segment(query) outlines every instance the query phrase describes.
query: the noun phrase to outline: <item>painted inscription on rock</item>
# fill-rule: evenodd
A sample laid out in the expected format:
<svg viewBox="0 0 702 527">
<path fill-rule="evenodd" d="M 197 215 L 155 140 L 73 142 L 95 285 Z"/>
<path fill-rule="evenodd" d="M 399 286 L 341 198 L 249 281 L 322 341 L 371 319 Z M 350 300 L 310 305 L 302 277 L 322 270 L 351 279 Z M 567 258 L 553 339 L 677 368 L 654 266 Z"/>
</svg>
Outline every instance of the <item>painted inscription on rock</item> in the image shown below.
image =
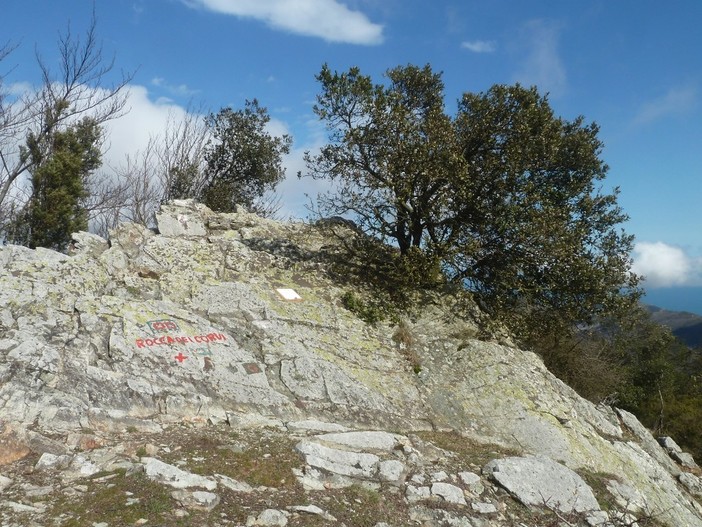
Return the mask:
<svg viewBox="0 0 702 527">
<path fill-rule="evenodd" d="M 179 327 L 177 323 L 171 320 L 165 319 L 163 320 L 156 320 L 147 322 L 148 327 L 155 333 L 167 333 L 173 331 L 178 331 Z"/>
<path fill-rule="evenodd" d="M 187 334 L 176 321 L 168 319 L 149 320 L 146 324 L 152 336 L 134 339 L 138 349 L 147 349 L 152 348 L 161 349 L 165 348 L 177 352 L 177 354 L 171 354 L 172 359 L 183 365 L 189 358 L 204 358 L 204 371 L 211 371 L 214 367 L 210 345 L 227 341 L 226 334 L 216 332 L 196 334 Z"/>
<path fill-rule="evenodd" d="M 167 335 L 163 335 L 159 337 L 149 338 L 140 338 L 136 339 L 136 344 L 138 348 L 144 348 L 162 345 L 185 344 L 198 344 L 214 342 L 219 342 L 227 340 L 226 334 L 218 333 L 212 333 L 204 335 L 179 335 L 175 336 Z"/>
</svg>

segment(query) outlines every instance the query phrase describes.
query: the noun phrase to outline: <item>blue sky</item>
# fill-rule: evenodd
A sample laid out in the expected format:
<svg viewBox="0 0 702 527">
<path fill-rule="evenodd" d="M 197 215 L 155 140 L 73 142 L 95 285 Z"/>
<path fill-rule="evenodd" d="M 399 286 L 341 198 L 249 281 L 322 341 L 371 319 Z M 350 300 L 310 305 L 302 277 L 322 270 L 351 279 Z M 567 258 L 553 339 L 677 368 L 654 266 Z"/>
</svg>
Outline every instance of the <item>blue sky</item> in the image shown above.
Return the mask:
<svg viewBox="0 0 702 527">
<path fill-rule="evenodd" d="M 130 113 L 111 126 L 109 162 L 115 165 L 125 153 L 133 152 L 164 127 L 167 114 L 193 105 L 215 111 L 224 106 L 243 107 L 245 99 L 257 98 L 271 112 L 273 132 L 293 135 L 293 151 L 286 161 L 289 179 L 280 187 L 286 213 L 304 216 L 305 192 L 315 194 L 315 183 L 293 177 L 302 167 L 301 154 L 324 143 L 324 130 L 311 111 L 318 88 L 314 77 L 324 63 L 339 71 L 356 65 L 380 83 L 384 71 L 397 65 L 430 63 L 435 71 L 443 71 L 448 112 L 453 112 L 461 93 L 485 91 L 497 83 L 535 85 L 548 96 L 556 113 L 569 120 L 581 114 L 600 125 L 605 148 L 602 157 L 610 165 L 607 187 L 620 186 L 620 203 L 631 219 L 624 228 L 636 236 L 635 269 L 648 277 L 648 288 L 673 287 L 683 294 L 702 284 L 702 239 L 700 235 L 702 190 L 702 3 L 698 0 L 532 0 L 435 0 L 431 2 L 415 0 L 94 0 L 11 0 L 3 2 L 0 39 L 19 46 L 2 65 L 6 87 L 39 83 L 35 50 L 50 64 L 55 58 L 57 36 L 69 24 L 77 35 L 87 28 L 94 4 L 105 55 L 115 57 L 115 68 L 135 72 L 130 91 Z"/>
</svg>

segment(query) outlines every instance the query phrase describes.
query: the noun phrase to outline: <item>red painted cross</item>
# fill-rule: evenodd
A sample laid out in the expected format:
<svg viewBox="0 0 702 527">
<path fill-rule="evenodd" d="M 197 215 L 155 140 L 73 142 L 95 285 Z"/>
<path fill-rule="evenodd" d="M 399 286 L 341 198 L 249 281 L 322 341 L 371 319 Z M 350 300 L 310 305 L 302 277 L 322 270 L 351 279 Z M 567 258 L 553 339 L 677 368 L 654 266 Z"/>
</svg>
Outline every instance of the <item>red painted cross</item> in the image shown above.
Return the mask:
<svg viewBox="0 0 702 527">
<path fill-rule="evenodd" d="M 187 356 L 184 356 L 180 351 L 179 354 L 174 357 L 177 361 L 178 360 L 180 364 L 181 362 L 182 364 L 183 360 L 187 359 Z"/>
</svg>

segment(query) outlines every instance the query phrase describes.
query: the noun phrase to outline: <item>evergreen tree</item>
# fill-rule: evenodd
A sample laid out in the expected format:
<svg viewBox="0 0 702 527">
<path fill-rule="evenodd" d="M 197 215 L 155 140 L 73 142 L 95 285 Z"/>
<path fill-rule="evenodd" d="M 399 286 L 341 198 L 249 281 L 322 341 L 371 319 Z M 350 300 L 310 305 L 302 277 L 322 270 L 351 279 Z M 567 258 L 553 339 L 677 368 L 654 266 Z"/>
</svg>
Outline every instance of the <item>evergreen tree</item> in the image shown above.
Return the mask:
<svg viewBox="0 0 702 527">
<path fill-rule="evenodd" d="M 31 196 L 22 214 L 15 220 L 12 232 L 12 241 L 34 248 L 45 247 L 61 251 L 65 250 L 70 242 L 72 232 L 88 229 L 88 220 L 84 202 L 88 195 L 86 188 L 88 178 L 101 164 L 101 154 L 99 146 L 102 137 L 100 128 L 93 119 L 84 118 L 79 122 L 60 131 L 55 130 L 52 134 L 39 136 L 30 134 L 21 155 L 28 157 L 28 170 L 31 174 Z"/>
</svg>

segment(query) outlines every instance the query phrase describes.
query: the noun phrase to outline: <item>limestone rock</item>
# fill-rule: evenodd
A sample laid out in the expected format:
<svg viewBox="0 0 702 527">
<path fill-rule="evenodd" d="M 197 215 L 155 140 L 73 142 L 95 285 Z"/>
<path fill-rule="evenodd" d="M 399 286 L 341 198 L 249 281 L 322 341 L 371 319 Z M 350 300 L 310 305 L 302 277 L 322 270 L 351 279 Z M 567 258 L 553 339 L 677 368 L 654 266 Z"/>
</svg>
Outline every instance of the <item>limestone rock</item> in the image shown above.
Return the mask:
<svg viewBox="0 0 702 527">
<path fill-rule="evenodd" d="M 211 479 L 184 471 L 172 465 L 163 462 L 155 458 L 143 457 L 142 461 L 146 475 L 153 479 L 178 489 L 197 487 L 201 487 L 211 491 L 217 488 L 217 482 Z"/>
<path fill-rule="evenodd" d="M 253 487 L 247 483 L 236 480 L 224 475 L 219 474 L 215 474 L 217 481 L 223 486 L 235 492 L 239 492 L 248 494 L 253 492 Z"/>
<path fill-rule="evenodd" d="M 401 462 L 397 460 L 387 460 L 379 462 L 378 476 L 381 481 L 398 484 L 401 482 L 406 471 L 405 465 Z"/>
<path fill-rule="evenodd" d="M 591 489 L 580 476 L 566 467 L 547 458 L 527 457 L 529 458 L 510 457 L 490 461 L 483 469 L 484 473 L 488 474 L 520 501 L 528 506 L 547 507 L 554 508 L 564 513 L 579 512 L 600 511 L 600 507 Z"/>
<path fill-rule="evenodd" d="M 266 509 L 257 517 L 250 517 L 246 524 L 247 526 L 276 527 L 285 527 L 288 522 L 288 514 L 284 511 L 273 509 Z"/>
<path fill-rule="evenodd" d="M 307 505 L 303 506 L 291 506 L 287 509 L 294 512 L 300 512 L 313 515 L 318 516 L 322 518 L 327 521 L 336 522 L 337 520 L 334 516 L 325 511 L 319 507 L 314 505 Z"/>
<path fill-rule="evenodd" d="M 447 483 L 437 482 L 432 484 L 431 489 L 431 494 L 443 498 L 446 502 L 462 505 L 467 505 L 462 490 L 457 486 Z"/>
<path fill-rule="evenodd" d="M 307 464 L 311 466 L 331 473 L 354 478 L 370 480 L 374 478 L 378 469 L 379 457 L 373 454 L 363 452 L 359 453 L 327 447 L 318 443 L 302 440 L 296 447 L 297 451 L 304 455 Z"/>
<path fill-rule="evenodd" d="M 298 479 L 312 495 L 334 489 L 343 494 L 355 485 L 406 498 L 405 524 L 415 519 L 428 525 L 508 526 L 504 512 L 482 514 L 491 502 L 500 512 L 503 504 L 494 501 L 497 483 L 519 489 L 525 503 L 536 510 L 547 499 L 603 525 L 638 515 L 651 515 L 666 526 L 702 525 L 698 469 L 690 456 L 666 438 L 660 445 L 631 413 L 588 402 L 548 372 L 540 358 L 498 335 L 492 342 L 475 339 L 478 323 L 485 315 L 479 309 L 456 309 L 449 297 L 432 299 L 412 318 L 412 350 L 423 369 L 419 375 L 392 337 L 393 327 L 379 324 L 373 328 L 343 307 L 340 299 L 351 287 L 329 269 L 330 255 L 339 254 L 340 241 L 359 234 L 339 220 L 325 224 L 283 223 L 259 217 L 242 209 L 230 214 L 218 214 L 188 199 L 163 205 L 157 216 L 158 229 L 123 223 L 111 232 L 109 241 L 82 232 L 75 235 L 71 255 L 14 246 L 0 247 L 0 464 L 11 481 L 3 492 L 0 515 L 13 515 L 7 526 L 39 524 L 42 507 L 26 504 L 24 474 L 37 465 L 36 479 L 58 478 L 66 497 L 82 496 L 98 474 L 86 475 L 99 468 L 132 474 L 142 469 L 157 485 L 168 482 L 185 493 L 177 494 L 183 501 L 199 492 L 213 493 L 219 484 L 221 501 L 246 492 L 251 498 L 262 492 L 223 466 L 202 477 L 154 456 L 173 455 L 168 434 L 179 427 L 228 427 L 233 433 L 260 430 L 260 444 L 252 452 L 236 451 L 252 458 L 269 437 L 285 438 L 288 454 L 299 461 L 283 479 Z M 619 497 L 609 515 L 582 509 L 597 505 L 574 474 L 582 470 L 602 478 L 599 491 Z M 578 494 L 577 502 L 563 498 L 544 480 L 512 472 L 514 458 Z M 271 510 L 251 509 L 252 522 L 287 522 L 271 496 Z M 474 448 L 495 457 L 489 477 L 476 474 L 485 458 L 465 459 Z M 280 289 L 294 290 L 295 301 L 278 294 Z M 207 508 L 217 500 L 198 494 Z M 173 517 L 150 523 L 173 524 Z M 197 452 L 203 458 L 220 452 Z"/>
<path fill-rule="evenodd" d="M 457 475 L 461 481 L 471 493 L 475 495 L 481 495 L 484 491 L 484 487 L 481 481 L 480 476 L 474 473 L 470 472 L 461 472 Z"/>
<path fill-rule="evenodd" d="M 172 497 L 182 504 L 184 506 L 190 509 L 202 510 L 208 512 L 215 508 L 220 502 L 220 497 L 215 493 L 203 491 L 197 491 L 177 490 L 172 492 Z"/>
<path fill-rule="evenodd" d="M 497 512 L 497 509 L 495 505 L 491 503 L 481 502 L 475 502 L 471 504 L 471 508 L 475 511 L 481 514 L 492 514 Z"/>
<path fill-rule="evenodd" d="M 0 492 L 4 491 L 4 490 L 12 484 L 13 480 L 10 478 L 3 475 L 0 475 Z"/>
<path fill-rule="evenodd" d="M 332 443 L 344 447 L 366 451 L 384 451 L 388 452 L 393 450 L 399 445 L 408 441 L 406 437 L 381 431 L 355 431 L 353 432 L 333 433 L 317 436 L 317 439 L 325 443 Z"/>
</svg>

